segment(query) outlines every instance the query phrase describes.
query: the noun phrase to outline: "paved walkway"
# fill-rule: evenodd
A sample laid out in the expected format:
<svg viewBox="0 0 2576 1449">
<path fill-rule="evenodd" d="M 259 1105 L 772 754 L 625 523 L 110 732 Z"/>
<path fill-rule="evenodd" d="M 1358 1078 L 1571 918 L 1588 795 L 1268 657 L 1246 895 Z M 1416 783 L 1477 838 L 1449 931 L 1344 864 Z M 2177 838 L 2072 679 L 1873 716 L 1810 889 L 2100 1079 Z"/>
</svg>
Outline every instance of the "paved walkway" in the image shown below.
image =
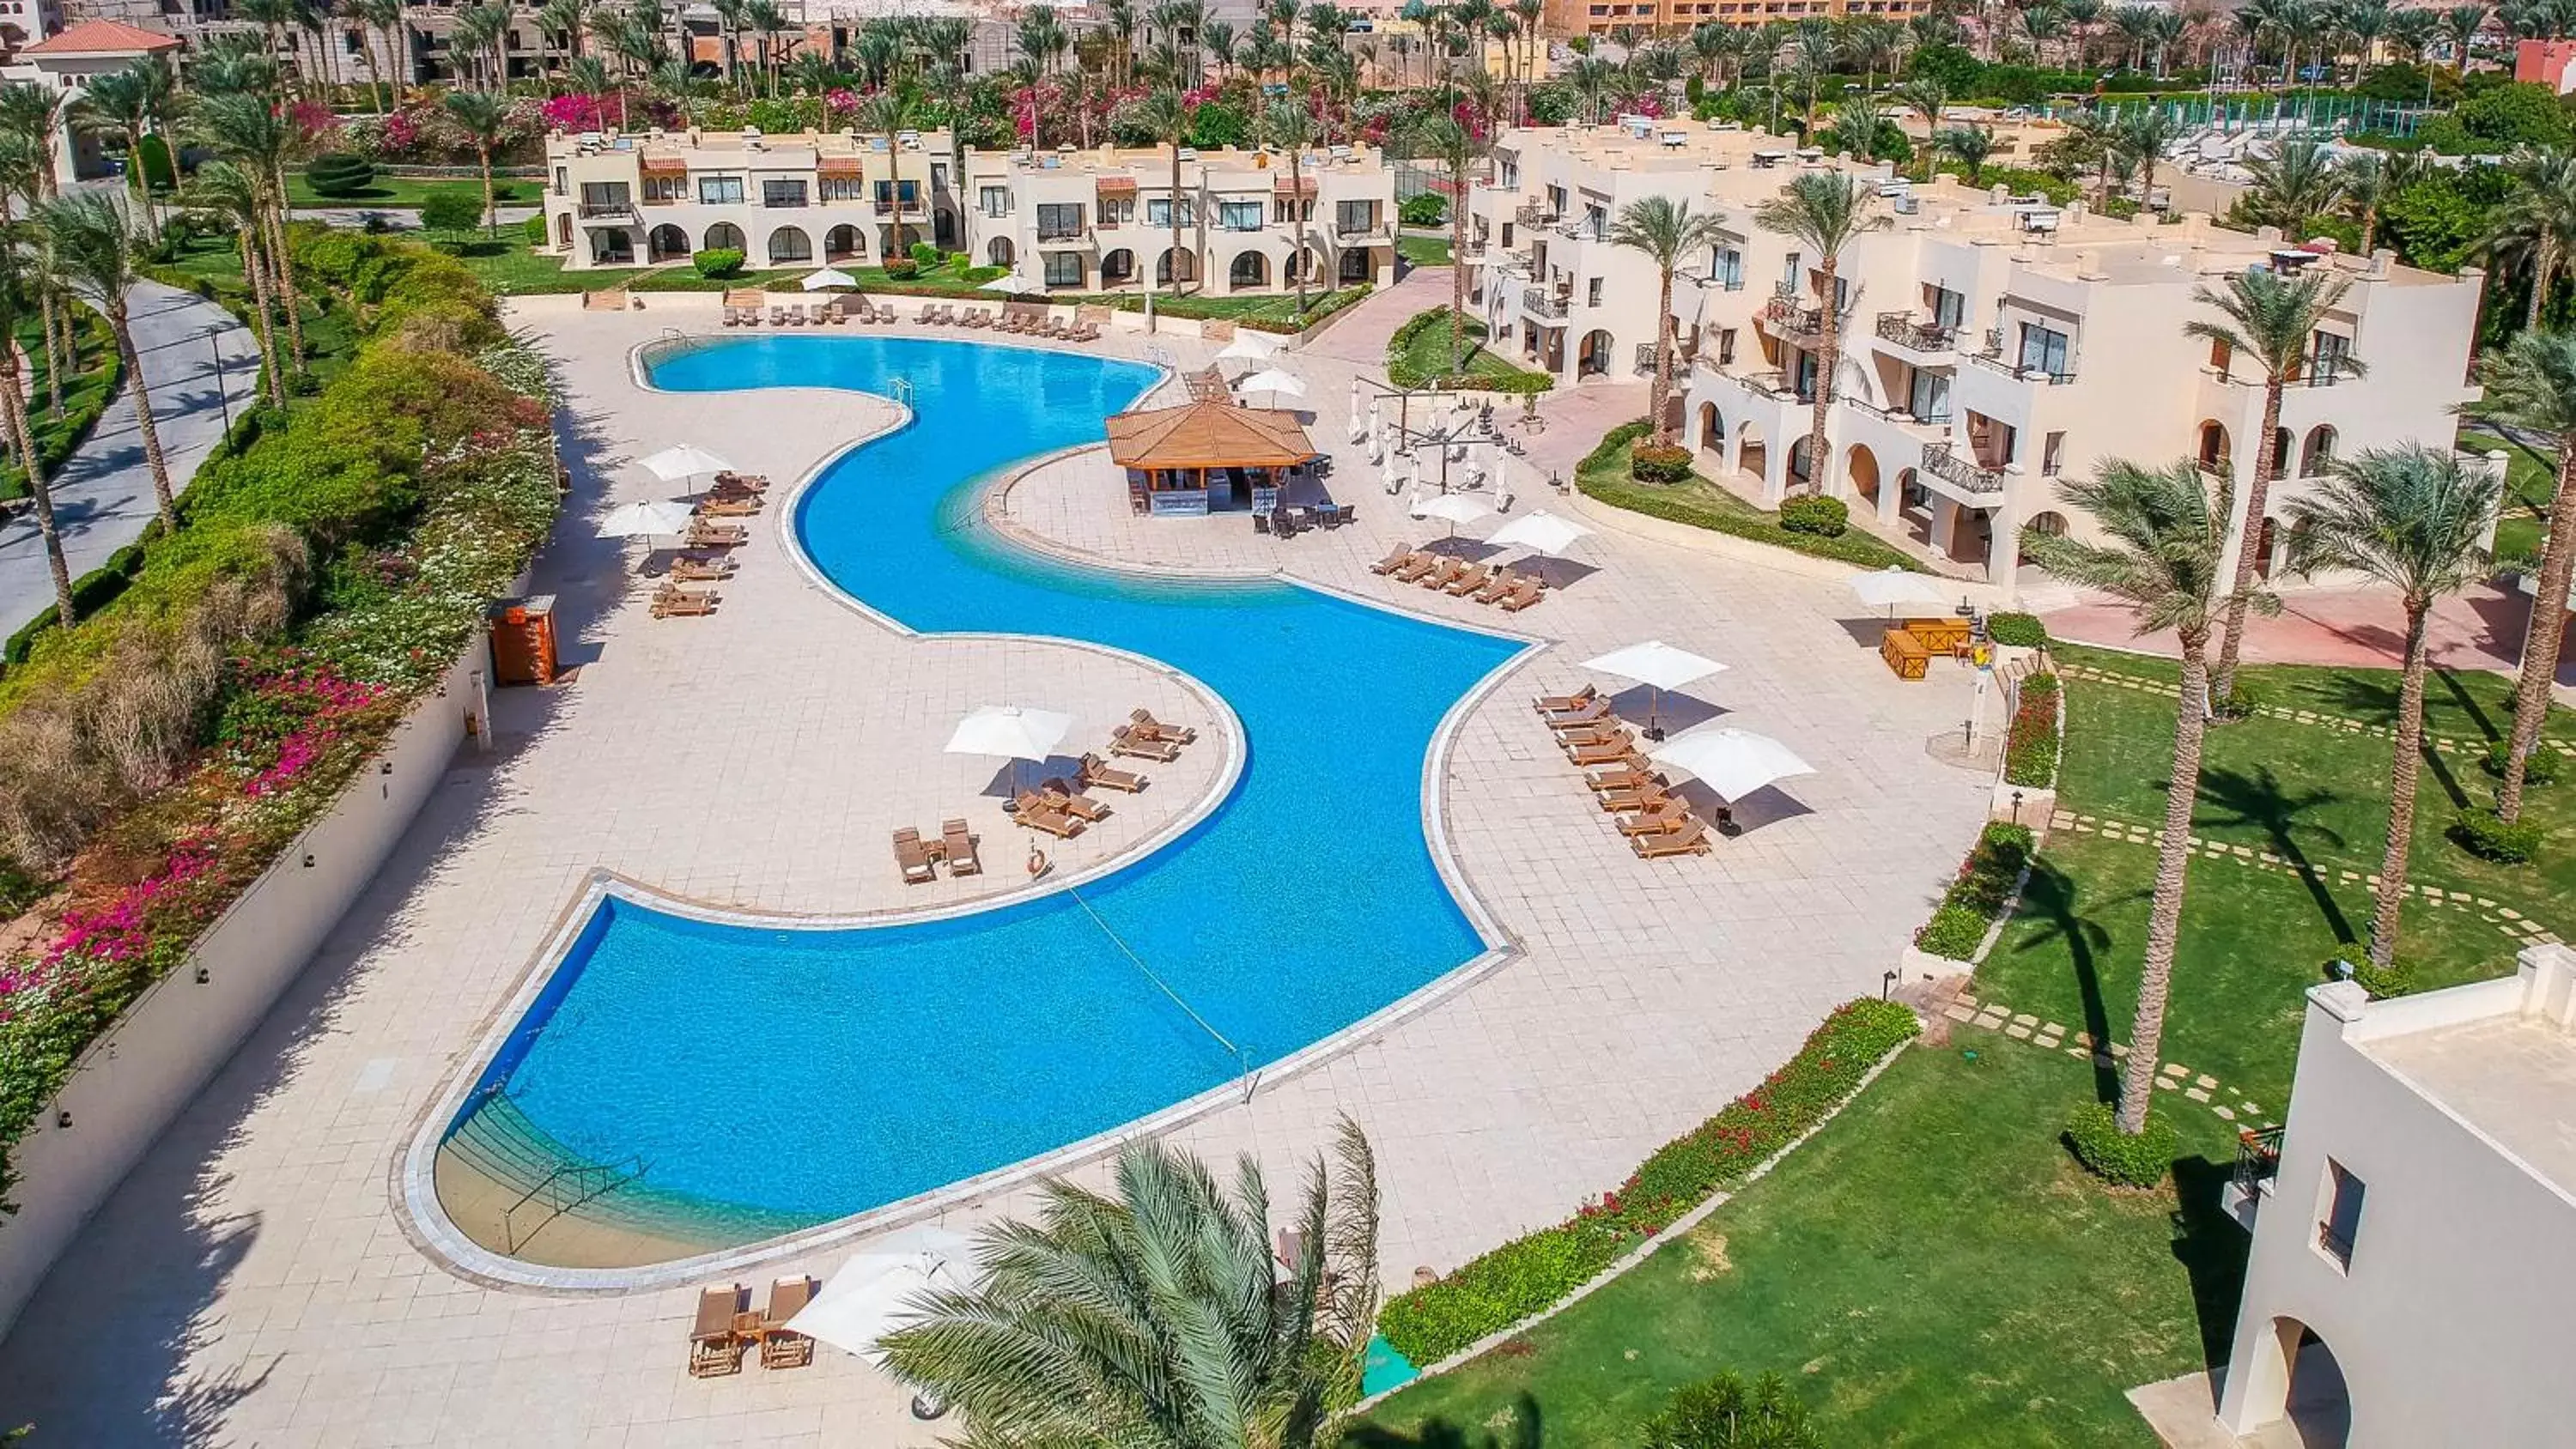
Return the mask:
<svg viewBox="0 0 2576 1449">
<path fill-rule="evenodd" d="M 180 491 L 223 434 L 227 418 L 247 406 L 258 388 L 257 348 L 253 334 L 218 304 L 160 284 L 138 284 L 130 303 L 131 325 L 172 484 Z M 103 563 L 110 554 L 139 537 L 155 516 L 156 506 L 138 427 L 131 387 L 109 405 L 90 435 L 52 480 L 67 561 L 75 579 Z M 0 528 L 0 631 L 13 631 L 54 605 L 53 584 L 32 510 L 19 512 Z"/>
<path fill-rule="evenodd" d="M 540 565 L 539 587 L 559 594 L 576 680 L 495 697 L 496 752 L 463 755 L 378 880 L 273 1015 L 89 1224 L 0 1350 L 0 1407 L 63 1444 L 922 1446 L 954 1424 L 916 1424 L 890 1380 L 829 1350 L 810 1368 L 700 1382 L 684 1372 L 694 1289 L 550 1298 L 464 1280 L 424 1255 L 408 1231 L 393 1167 L 589 871 L 606 866 L 680 893 L 774 911 L 846 911 L 897 898 L 886 830 L 977 809 L 994 773 L 938 752 L 947 721 L 1030 678 L 1183 717 L 1194 707 L 1169 681 L 1051 641 L 896 637 L 844 607 L 793 569 L 771 510 L 715 617 L 654 621 L 624 552 L 587 538 L 586 519 L 652 491 L 630 460 L 679 440 L 707 441 L 784 483 L 874 426 L 877 406 L 836 393 L 642 394 L 630 380 L 627 351 L 668 326 L 713 333 L 715 298 L 672 298 L 643 313 L 587 313 L 558 298 L 519 309 L 561 364 L 575 505 Z M 1186 1123 L 1173 1138 L 1212 1158 L 1250 1152 L 1284 1185 L 1347 1111 L 1371 1133 L 1382 1162 L 1386 1272 L 1399 1286 L 1420 1264 L 1444 1271 L 1513 1234 L 1560 1219 L 1779 1065 L 1833 1002 L 1877 989 L 1984 818 L 1987 781 L 1926 756 L 1967 698 L 1963 670 L 1905 685 L 1884 671 L 1839 579 L 1606 529 L 1555 568 L 1564 588 L 1515 617 L 1371 576 L 1364 567 L 1395 542 L 1431 539 L 1343 443 L 1351 365 L 1319 354 L 1297 363 L 1358 524 L 1282 542 L 1253 534 L 1245 516 L 1138 520 L 1094 453 L 1030 473 L 1006 504 L 1012 525 L 1066 552 L 1288 574 L 1438 617 L 1522 629 L 1548 642 L 1461 721 L 1433 780 L 1460 872 L 1519 948 L 1497 967 L 1316 1064 Z M 1580 659 L 1652 634 L 1729 661 L 1732 670 L 1662 704 L 1673 726 L 1722 715 L 1788 740 L 1818 771 L 1738 804 L 1745 830 L 1705 858 L 1646 863 L 1630 855 L 1525 703 L 1584 681 Z M 846 1247 L 788 1253 L 739 1276 L 832 1272 Z M 947 1213 L 952 1228 L 1031 1208 L 1022 1188 Z M 1168 333 L 1157 342 L 1190 366 L 1214 349 Z M 1139 356 L 1146 339 L 1121 331 L 1097 349 Z"/>
<path fill-rule="evenodd" d="M 2397 669 L 2402 663 L 2405 618 L 2395 594 L 2380 588 L 2292 589 L 2283 591 L 2284 610 L 2277 617 L 2250 616 L 2241 655 L 2246 662 Z M 2517 590 L 2484 584 L 2466 594 L 2440 600 L 2428 621 L 2427 645 L 2432 663 L 2441 668 L 2517 673 L 2532 599 Z M 2178 645 L 2170 633 L 2136 638 L 2128 610 L 2110 602 L 2083 599 L 2040 611 L 2053 637 L 2178 657 Z M 2564 651 L 2558 683 L 2562 692 L 2576 686 L 2576 651 Z"/>
</svg>

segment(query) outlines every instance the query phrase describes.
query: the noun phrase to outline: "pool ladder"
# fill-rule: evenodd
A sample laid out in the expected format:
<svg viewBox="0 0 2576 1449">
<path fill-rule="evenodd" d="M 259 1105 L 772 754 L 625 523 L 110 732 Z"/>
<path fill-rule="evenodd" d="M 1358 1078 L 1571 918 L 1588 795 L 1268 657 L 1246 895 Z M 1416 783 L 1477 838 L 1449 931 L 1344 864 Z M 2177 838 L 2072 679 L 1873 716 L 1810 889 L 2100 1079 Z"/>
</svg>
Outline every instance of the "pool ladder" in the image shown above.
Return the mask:
<svg viewBox="0 0 2576 1449">
<path fill-rule="evenodd" d="M 914 389 L 908 378 L 897 376 L 890 379 L 889 392 L 890 396 L 909 411 L 914 408 Z"/>
<path fill-rule="evenodd" d="M 502 1216 L 506 1253 L 514 1254 L 553 1220 L 643 1177 L 649 1164 L 639 1155 L 614 1164 L 568 1164 L 557 1167 L 524 1193 Z M 534 1207 L 533 1220 L 523 1234 L 519 1229 L 521 1212 Z"/>
</svg>

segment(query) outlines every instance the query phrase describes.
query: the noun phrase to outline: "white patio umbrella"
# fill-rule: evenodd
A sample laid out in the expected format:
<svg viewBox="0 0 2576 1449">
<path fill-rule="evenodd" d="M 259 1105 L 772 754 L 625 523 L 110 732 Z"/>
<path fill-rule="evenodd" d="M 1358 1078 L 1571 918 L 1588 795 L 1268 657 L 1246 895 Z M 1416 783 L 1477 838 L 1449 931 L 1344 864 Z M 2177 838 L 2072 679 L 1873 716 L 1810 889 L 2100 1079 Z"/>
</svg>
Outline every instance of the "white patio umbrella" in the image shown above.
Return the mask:
<svg viewBox="0 0 2576 1449">
<path fill-rule="evenodd" d="M 682 444 L 653 454 L 639 460 L 639 465 L 664 481 L 675 481 L 732 470 L 733 464 L 694 444 Z"/>
<path fill-rule="evenodd" d="M 1541 509 L 1523 516 L 1488 536 L 1487 542 L 1498 547 L 1521 547 L 1549 557 L 1561 556 L 1574 543 L 1592 532 L 1588 527 Z"/>
<path fill-rule="evenodd" d="M 1492 505 L 1481 498 L 1461 493 L 1449 493 L 1426 497 L 1417 495 L 1409 502 L 1409 512 L 1417 519 L 1438 519 L 1450 524 L 1449 535 L 1454 536 L 1456 524 L 1473 522 L 1493 513 Z"/>
<path fill-rule="evenodd" d="M 979 290 L 991 291 L 1015 296 L 1031 294 L 1043 290 L 1039 285 L 1028 280 L 1015 272 L 1007 272 L 980 285 Z"/>
<path fill-rule="evenodd" d="M 1712 723 L 1691 728 L 1649 749 L 1648 758 L 1692 775 L 1724 800 L 1733 802 L 1779 779 L 1814 773 L 1813 768 L 1778 741 L 1756 733 Z"/>
<path fill-rule="evenodd" d="M 693 507 L 685 501 L 656 501 L 625 504 L 602 519 L 596 535 L 605 538 L 676 536 L 686 533 L 694 513 Z"/>
<path fill-rule="evenodd" d="M 1036 761 L 1047 760 L 1073 727 L 1073 716 L 1060 712 L 1009 705 L 995 705 L 978 708 L 960 720 L 945 748 L 945 752 Z"/>
<path fill-rule="evenodd" d="M 1855 594 L 1867 605 L 1891 610 L 1900 605 L 1919 603 L 1940 603 L 1945 596 L 1944 584 L 1931 576 L 1891 565 L 1884 569 L 1852 575 L 1848 581 Z"/>
<path fill-rule="evenodd" d="M 875 1363 L 884 1361 L 877 1340 L 913 1321 L 912 1303 L 926 1292 L 968 1289 L 973 1271 L 972 1240 L 965 1235 L 930 1223 L 895 1232 L 851 1257 L 824 1285 L 815 1299 L 789 1320 L 784 1327 Z"/>
<path fill-rule="evenodd" d="M 827 268 L 804 277 L 800 283 L 801 289 L 808 292 L 820 291 L 835 288 L 855 288 L 858 284 L 856 278 L 843 270 Z"/>
<path fill-rule="evenodd" d="M 1266 362 L 1277 349 L 1277 344 L 1265 334 L 1252 331 L 1241 331 L 1222 349 L 1215 355 L 1219 361 L 1230 360 L 1256 362 Z"/>
<path fill-rule="evenodd" d="M 1650 686 L 1650 714 L 1645 734 L 1648 739 L 1662 739 L 1662 733 L 1656 721 L 1661 691 L 1681 688 L 1726 669 L 1726 665 L 1657 640 L 1648 640 L 1586 660 L 1582 666 Z"/>
<path fill-rule="evenodd" d="M 1278 394 L 1301 399 L 1306 395 L 1306 386 L 1301 380 L 1283 370 L 1272 368 L 1255 374 L 1236 384 L 1236 392 L 1241 393 L 1264 392 L 1272 394 L 1274 402 Z"/>
</svg>

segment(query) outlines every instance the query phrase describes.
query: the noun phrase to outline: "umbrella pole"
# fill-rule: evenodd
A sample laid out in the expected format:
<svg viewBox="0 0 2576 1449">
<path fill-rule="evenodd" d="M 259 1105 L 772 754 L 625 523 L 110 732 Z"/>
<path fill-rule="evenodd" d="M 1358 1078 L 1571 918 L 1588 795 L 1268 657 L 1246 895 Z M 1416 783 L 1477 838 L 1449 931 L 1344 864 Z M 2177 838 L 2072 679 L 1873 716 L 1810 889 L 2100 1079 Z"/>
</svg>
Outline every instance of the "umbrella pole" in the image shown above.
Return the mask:
<svg viewBox="0 0 2576 1449">
<path fill-rule="evenodd" d="M 1644 733 L 1648 740 L 1660 741 L 1664 738 L 1664 734 L 1658 722 L 1660 688 L 1650 685 L 1650 707 L 1649 720 Z"/>
</svg>

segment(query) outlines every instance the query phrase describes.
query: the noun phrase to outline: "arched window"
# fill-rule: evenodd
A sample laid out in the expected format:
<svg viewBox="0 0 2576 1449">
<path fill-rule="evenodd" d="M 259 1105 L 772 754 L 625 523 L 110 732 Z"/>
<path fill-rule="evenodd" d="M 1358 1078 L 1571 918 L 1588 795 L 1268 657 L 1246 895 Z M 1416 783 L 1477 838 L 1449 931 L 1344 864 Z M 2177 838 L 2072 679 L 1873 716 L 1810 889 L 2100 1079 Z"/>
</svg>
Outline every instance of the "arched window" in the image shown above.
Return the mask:
<svg viewBox="0 0 2576 1449">
<path fill-rule="evenodd" d="M 1177 282 L 1194 282 L 1196 278 L 1196 258 L 1194 252 L 1166 249 L 1158 260 L 1156 270 L 1157 285 L 1169 286 Z"/>
<path fill-rule="evenodd" d="M 1268 260 L 1261 252 L 1247 251 L 1236 256 L 1229 267 L 1229 287 L 1236 290 L 1267 286 Z"/>
<path fill-rule="evenodd" d="M 2229 436 L 2224 426 L 2216 421 L 2206 421 L 2200 426 L 2197 460 L 2201 468 L 2207 471 L 2223 473 L 2229 471 L 2231 466 L 2231 453 Z"/>
<path fill-rule="evenodd" d="M 864 254 L 864 234 L 856 226 L 842 225 L 831 228 L 826 234 L 825 249 L 827 259 L 838 260 L 854 258 Z"/>
<path fill-rule="evenodd" d="M 995 237 L 990 240 L 987 247 L 988 265 L 1009 267 L 1015 264 L 1015 249 L 1012 240 L 1006 237 Z"/>
<path fill-rule="evenodd" d="M 769 261 L 774 264 L 802 263 L 813 259 L 813 250 L 810 237 L 801 228 L 783 227 L 771 232 L 767 242 L 767 253 Z"/>
<path fill-rule="evenodd" d="M 1125 248 L 1117 248 L 1104 253 L 1100 266 L 1100 281 L 1103 286 L 1124 285 L 1135 281 L 1136 259 L 1133 251 Z"/>
<path fill-rule="evenodd" d="M 2309 431 L 2302 449 L 2299 476 L 2312 477 L 2322 474 L 2334 458 L 2337 435 L 2332 425 L 2321 424 Z"/>
<path fill-rule="evenodd" d="M 679 227 L 667 223 L 653 227 L 647 237 L 651 261 L 661 261 L 686 255 L 689 249 L 685 232 Z"/>
<path fill-rule="evenodd" d="M 737 250 L 748 250 L 744 234 L 738 226 L 728 222 L 720 222 L 708 228 L 705 234 L 703 249 L 710 250 L 730 249 Z"/>
</svg>

